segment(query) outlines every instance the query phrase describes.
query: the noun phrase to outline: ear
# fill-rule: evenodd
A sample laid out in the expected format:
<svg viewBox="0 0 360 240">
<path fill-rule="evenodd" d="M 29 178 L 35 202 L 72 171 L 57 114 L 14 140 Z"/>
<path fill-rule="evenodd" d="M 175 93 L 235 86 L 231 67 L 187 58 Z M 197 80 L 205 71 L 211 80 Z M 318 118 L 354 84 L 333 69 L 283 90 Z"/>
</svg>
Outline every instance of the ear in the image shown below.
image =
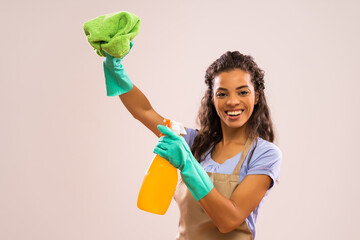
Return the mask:
<svg viewBox="0 0 360 240">
<path fill-rule="evenodd" d="M 255 106 L 258 102 L 259 98 L 259 92 L 256 92 L 255 95 Z"/>
</svg>

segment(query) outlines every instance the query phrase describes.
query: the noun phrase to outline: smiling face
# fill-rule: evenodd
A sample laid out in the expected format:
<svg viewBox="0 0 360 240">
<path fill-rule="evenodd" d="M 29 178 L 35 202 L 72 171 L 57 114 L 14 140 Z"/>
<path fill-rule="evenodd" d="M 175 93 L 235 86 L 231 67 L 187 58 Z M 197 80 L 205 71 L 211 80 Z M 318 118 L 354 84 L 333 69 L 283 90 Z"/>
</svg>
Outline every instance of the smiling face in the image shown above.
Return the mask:
<svg viewBox="0 0 360 240">
<path fill-rule="evenodd" d="M 233 128 L 239 128 L 245 126 L 245 124 L 249 119 L 252 113 L 258 97 L 255 92 L 254 87 L 251 81 L 251 75 L 248 73 L 240 69 L 234 69 L 234 70 L 223 72 L 218 75 L 214 78 L 213 87 L 213 100 L 215 108 L 219 117 L 220 117 L 222 128 L 226 127 Z"/>
</svg>

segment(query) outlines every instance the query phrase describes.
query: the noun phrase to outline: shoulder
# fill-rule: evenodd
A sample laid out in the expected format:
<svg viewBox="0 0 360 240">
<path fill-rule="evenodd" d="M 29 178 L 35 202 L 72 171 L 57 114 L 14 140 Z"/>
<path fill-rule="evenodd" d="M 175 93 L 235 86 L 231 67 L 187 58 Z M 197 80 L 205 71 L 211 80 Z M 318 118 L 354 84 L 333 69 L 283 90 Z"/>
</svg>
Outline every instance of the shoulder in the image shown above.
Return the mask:
<svg viewBox="0 0 360 240">
<path fill-rule="evenodd" d="M 278 146 L 272 143 L 261 138 L 257 138 L 257 144 L 255 141 L 252 148 L 256 147 L 251 158 L 248 166 L 248 170 L 247 174 L 264 174 L 269 175 L 272 179 L 274 183 L 279 176 L 280 172 L 280 168 L 282 160 L 282 153 Z M 272 188 L 273 182 L 271 186 Z"/>
<path fill-rule="evenodd" d="M 184 135 L 184 138 L 186 142 L 187 142 L 190 147 L 191 147 L 193 143 L 195 138 L 197 135 L 199 131 L 199 130 L 192 128 L 190 128 L 186 127 L 186 135 Z"/>
<path fill-rule="evenodd" d="M 281 160 L 282 156 L 282 152 L 281 152 L 280 148 L 273 143 L 263 139 L 259 137 L 258 139 L 257 137 L 257 144 L 256 141 L 253 145 L 253 149 L 255 146 L 254 155 L 256 155 L 258 157 L 271 155 L 271 156 L 280 160 Z"/>
</svg>

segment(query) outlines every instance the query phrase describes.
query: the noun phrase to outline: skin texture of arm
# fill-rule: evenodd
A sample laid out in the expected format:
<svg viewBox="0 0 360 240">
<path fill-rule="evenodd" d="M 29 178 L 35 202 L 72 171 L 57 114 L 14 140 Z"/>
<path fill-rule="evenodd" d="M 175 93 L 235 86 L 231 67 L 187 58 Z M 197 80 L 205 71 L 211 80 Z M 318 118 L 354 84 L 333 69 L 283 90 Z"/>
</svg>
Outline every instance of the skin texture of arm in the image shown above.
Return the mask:
<svg viewBox="0 0 360 240">
<path fill-rule="evenodd" d="M 198 201 L 199 203 L 218 228 L 220 232 L 225 233 L 231 232 L 243 222 L 247 217 L 259 204 L 263 198 L 271 184 L 272 180 L 269 176 L 260 174 L 258 175 L 247 175 L 237 187 L 230 198 L 230 200 L 217 191 L 215 187 L 204 197 Z"/>
<path fill-rule="evenodd" d="M 141 122 L 157 136 L 159 137 L 160 132 L 157 128 L 157 125 L 164 125 L 164 118 L 157 113 L 152 107 L 150 103 L 144 94 L 134 85 L 130 91 L 118 96 L 124 105 L 132 115 L 133 117 Z"/>
</svg>

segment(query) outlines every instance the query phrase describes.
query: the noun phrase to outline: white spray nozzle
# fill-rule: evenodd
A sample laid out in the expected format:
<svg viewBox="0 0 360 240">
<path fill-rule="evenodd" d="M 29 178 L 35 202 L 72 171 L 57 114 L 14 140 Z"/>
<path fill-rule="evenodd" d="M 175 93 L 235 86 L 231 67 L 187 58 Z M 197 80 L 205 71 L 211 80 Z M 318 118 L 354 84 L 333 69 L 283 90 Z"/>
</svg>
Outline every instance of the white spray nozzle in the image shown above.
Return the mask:
<svg viewBox="0 0 360 240">
<path fill-rule="evenodd" d="M 185 128 L 182 123 L 174 121 L 171 120 L 171 129 L 179 135 L 182 134 L 186 135 L 186 131 Z"/>
</svg>

